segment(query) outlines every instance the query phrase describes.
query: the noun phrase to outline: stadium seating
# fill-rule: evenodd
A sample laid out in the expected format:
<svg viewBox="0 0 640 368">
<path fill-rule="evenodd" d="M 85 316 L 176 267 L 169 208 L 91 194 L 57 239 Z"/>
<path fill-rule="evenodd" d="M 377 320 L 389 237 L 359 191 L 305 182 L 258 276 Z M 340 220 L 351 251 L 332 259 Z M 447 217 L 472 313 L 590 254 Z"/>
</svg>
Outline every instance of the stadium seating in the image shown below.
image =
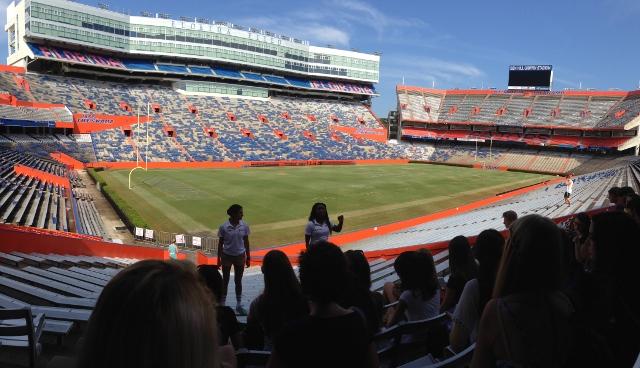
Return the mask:
<svg viewBox="0 0 640 368">
<path fill-rule="evenodd" d="M 86 325 L 97 298 L 108 281 L 122 268 L 137 261 L 133 259 L 117 258 L 105 258 L 90 256 L 76 256 L 49 254 L 13 252 L 9 253 L 0 252 L 0 309 L 30 309 L 33 315 L 43 319 L 42 333 L 58 340 L 72 333 L 76 325 Z"/>
<path fill-rule="evenodd" d="M 502 125 L 517 126 L 528 125 L 550 126 L 576 128 L 601 128 L 622 127 L 640 114 L 640 95 L 630 95 L 626 97 L 608 96 L 584 96 L 557 94 L 489 93 L 478 91 L 442 91 L 441 93 L 398 89 L 398 103 L 402 121 L 439 122 L 443 123 L 458 122 L 492 123 Z"/>
<path fill-rule="evenodd" d="M 514 210 L 519 216 L 535 213 L 552 218 L 556 218 L 600 208 L 608 205 L 607 196 L 607 190 L 613 186 L 629 186 L 634 188 L 636 192 L 640 190 L 640 183 L 638 175 L 640 168 L 640 162 L 633 163 L 574 177 L 575 183 L 571 206 L 566 206 L 563 201 L 564 183 L 542 188 L 522 195 L 500 201 L 488 206 L 479 208 L 469 212 L 433 221 L 389 234 L 352 243 L 345 249 L 377 250 L 449 240 L 457 235 L 472 236 L 487 228 L 504 229 L 502 222 L 502 213 L 508 210 Z"/>
<path fill-rule="evenodd" d="M 50 159 L 36 156 L 32 154 L 0 147 L 0 223 L 7 223 L 53 230 L 70 231 L 70 215 L 76 220 L 76 231 L 79 233 L 103 237 L 105 233 L 104 226 L 91 197 L 83 190 L 84 184 L 76 174 L 68 171 L 66 167 Z M 58 176 L 68 178 L 73 188 L 71 193 L 67 193 L 64 187 L 37 179 L 17 174 L 14 170 L 14 165 L 23 165 Z"/>
<path fill-rule="evenodd" d="M 28 81 L 30 88 L 30 98 L 37 101 L 63 103 L 73 112 L 132 115 L 136 112 L 122 110 L 123 103 L 144 114 L 148 103 L 162 106 L 161 110 L 152 116 L 153 122 L 149 124 L 149 159 L 156 161 L 304 160 L 317 159 L 355 159 L 398 158 L 398 152 L 387 144 L 353 138 L 347 134 L 334 132 L 331 126 L 337 125 L 356 129 L 381 129 L 380 124 L 367 108 L 357 103 L 294 98 L 257 99 L 183 95 L 169 87 L 154 85 L 136 85 L 34 74 L 27 74 L 22 77 Z M 136 150 L 143 142 L 140 132 L 146 132 L 147 126 L 131 126 L 132 137 L 127 137 L 122 129 L 113 129 L 91 133 L 96 161 L 135 161 Z M 59 150 L 81 159 L 93 159 L 86 151 L 86 147 L 75 147 L 71 141 L 49 140 L 39 150 L 55 149 L 67 145 Z M 5 137 L 19 145 L 43 143 L 41 139 L 18 134 Z M 20 89 L 10 77 L 10 73 L 1 73 L 4 77 L 0 82 L 11 94 L 20 95 Z M 263 123 L 258 120 L 258 115 L 266 116 L 269 122 Z M 215 73 L 230 74 L 229 70 L 215 69 Z M 186 107 L 193 106 L 197 108 L 196 115 Z M 167 135 L 167 127 L 173 128 L 173 136 Z M 229 121 L 227 113 L 235 116 L 236 121 Z M 215 131 L 218 137 L 211 137 L 208 131 Z M 139 150 L 142 160 L 146 153 Z M 309 116 L 315 116 L 314 121 L 310 121 Z M 282 137 L 275 132 L 283 133 Z"/>
</svg>

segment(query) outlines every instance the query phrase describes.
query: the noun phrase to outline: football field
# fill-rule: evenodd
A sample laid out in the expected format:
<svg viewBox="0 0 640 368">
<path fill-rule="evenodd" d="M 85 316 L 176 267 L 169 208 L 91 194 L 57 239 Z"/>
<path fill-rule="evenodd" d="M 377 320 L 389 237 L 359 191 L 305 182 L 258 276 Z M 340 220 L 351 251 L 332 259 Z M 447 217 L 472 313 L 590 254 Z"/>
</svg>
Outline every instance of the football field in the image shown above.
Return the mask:
<svg viewBox="0 0 640 368">
<path fill-rule="evenodd" d="M 510 190 L 533 184 L 550 178 L 544 175 L 484 170 L 436 165 L 409 164 L 405 165 L 383 165 L 279 167 L 235 169 L 156 169 L 147 171 L 137 170 L 132 175 L 133 190 L 128 189 L 129 170 L 108 170 L 95 173 L 107 186 L 107 190 L 120 198 L 121 208 L 137 224 L 163 231 L 207 236 L 216 234 L 218 226 L 227 220 L 226 210 L 233 202 L 244 206 L 244 220 L 250 225 L 252 249 L 304 241 L 304 228 L 313 202 L 325 202 L 333 222 L 340 213 L 346 218 L 343 231 L 352 231 L 424 215 L 464 204 Z"/>
</svg>

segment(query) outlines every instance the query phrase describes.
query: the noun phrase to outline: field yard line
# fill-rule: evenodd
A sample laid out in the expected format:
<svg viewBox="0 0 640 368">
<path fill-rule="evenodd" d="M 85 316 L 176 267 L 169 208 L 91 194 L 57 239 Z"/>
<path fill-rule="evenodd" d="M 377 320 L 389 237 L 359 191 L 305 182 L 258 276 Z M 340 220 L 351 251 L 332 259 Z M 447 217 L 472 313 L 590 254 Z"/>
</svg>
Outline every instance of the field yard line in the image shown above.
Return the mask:
<svg viewBox="0 0 640 368">
<path fill-rule="evenodd" d="M 173 223 L 184 229 L 189 229 L 189 233 L 204 232 L 204 231 L 211 232 L 212 228 L 199 222 L 192 217 L 186 214 L 183 210 L 173 206 L 152 194 L 141 185 L 138 185 L 133 188 L 135 195 L 146 201 L 146 203 L 160 212 L 166 214 L 170 214 L 169 217 Z M 113 175 L 112 177 L 124 185 L 128 185 L 128 177 L 117 175 Z"/>
<path fill-rule="evenodd" d="M 363 209 L 343 212 L 347 222 L 350 217 L 356 217 L 375 212 L 383 212 L 432 203 L 455 196 L 457 197 L 461 195 L 473 194 L 488 190 L 505 188 L 505 183 L 461 192 L 451 192 L 451 195 L 446 195 L 422 199 L 408 202 L 396 203 Z M 262 231 L 283 229 L 293 227 L 303 227 L 308 221 L 305 219 L 291 220 L 261 224 L 252 226 L 252 231 Z M 533 179 L 529 178 L 516 181 L 509 184 L 528 184 L 540 182 L 539 178 Z"/>
</svg>

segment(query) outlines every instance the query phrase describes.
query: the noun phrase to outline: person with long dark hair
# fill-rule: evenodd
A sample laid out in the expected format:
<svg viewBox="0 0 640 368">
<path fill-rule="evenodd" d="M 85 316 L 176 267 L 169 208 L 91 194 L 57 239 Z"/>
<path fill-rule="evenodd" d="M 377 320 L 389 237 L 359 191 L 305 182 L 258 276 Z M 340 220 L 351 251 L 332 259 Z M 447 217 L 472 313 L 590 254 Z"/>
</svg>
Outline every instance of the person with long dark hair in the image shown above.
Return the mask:
<svg viewBox="0 0 640 368">
<path fill-rule="evenodd" d="M 230 276 L 231 267 L 233 266 L 236 298 L 236 313 L 244 315 L 247 314 L 241 303 L 242 297 L 242 278 L 244 271 L 244 267 L 250 267 L 250 248 L 249 239 L 250 231 L 249 227 L 243 220 L 243 207 L 237 204 L 233 204 L 228 208 L 227 213 L 229 220 L 220 226 L 218 232 L 219 241 L 218 250 L 218 265 L 221 265 L 223 276 L 223 288 L 221 298 L 222 304 L 225 304 Z"/>
<path fill-rule="evenodd" d="M 492 294 L 499 263 L 501 259 L 504 245 L 504 238 L 497 230 L 489 229 L 480 233 L 473 248 L 475 256 L 479 263 L 477 278 L 467 281 L 453 315 L 453 324 L 450 335 L 450 348 L 455 352 L 459 352 L 476 341 L 478 323 L 486 304 L 490 299 Z"/>
<path fill-rule="evenodd" d="M 305 230 L 305 243 L 307 250 L 309 246 L 321 240 L 328 241 L 332 232 L 339 232 L 343 229 L 344 218 L 343 214 L 338 216 L 338 224 L 333 224 L 330 220 L 326 205 L 323 203 L 315 203 L 312 207 Z"/>
<path fill-rule="evenodd" d="M 244 334 L 246 343 L 249 348 L 265 350 L 271 350 L 274 338 L 281 330 L 286 323 L 303 317 L 309 314 L 307 301 L 301 291 L 300 285 L 290 262 L 285 253 L 279 250 L 271 250 L 264 256 L 262 268 L 264 280 L 264 290 L 251 304 L 247 320 L 247 327 Z"/>
<path fill-rule="evenodd" d="M 392 326 L 403 320 L 412 321 L 432 318 L 438 315 L 440 302 L 439 283 L 436 275 L 434 262 L 430 252 L 427 250 L 422 251 L 407 251 L 400 254 L 394 262 L 394 268 L 400 279 L 400 294 L 397 300 L 398 304 L 394 307 L 389 308 L 385 325 L 388 327 Z M 388 296 L 390 304 L 395 301 L 392 296 Z"/>
<path fill-rule="evenodd" d="M 303 294 L 309 298 L 310 315 L 285 326 L 276 339 L 273 351 L 267 367 L 379 367 L 378 357 L 370 337 L 363 317 L 356 311 L 342 307 L 339 303 L 348 291 L 348 273 L 347 262 L 340 248 L 328 242 L 320 241 L 301 253 L 299 258 L 300 280 Z"/>
<path fill-rule="evenodd" d="M 441 313 L 453 309 L 458 302 L 466 283 L 470 280 L 476 277 L 477 271 L 477 265 L 472 254 L 470 245 L 467 238 L 463 236 L 456 236 L 450 241 L 448 246 L 449 254 L 449 263 L 450 275 L 446 286 L 444 299 L 440 308 Z"/>
<path fill-rule="evenodd" d="M 345 255 L 350 273 L 350 290 L 347 294 L 344 304 L 347 307 L 357 308 L 364 314 L 371 335 L 376 334 L 382 325 L 382 317 L 384 302 L 382 294 L 370 290 L 371 286 L 371 277 L 370 266 L 364 254 L 361 250 L 347 250 Z"/>
<path fill-rule="evenodd" d="M 486 305 L 481 317 L 473 360 L 471 367 L 495 367 L 497 362 L 501 361 L 510 366 L 535 367 L 565 367 L 569 358 L 572 342 L 572 331 L 570 320 L 573 310 L 572 303 L 561 291 L 565 278 L 563 267 L 565 260 L 565 250 L 561 231 L 553 221 L 538 215 L 528 215 L 519 219 L 512 225 L 510 237 L 505 248 L 498 272 L 492 298 Z"/>
<path fill-rule="evenodd" d="M 221 359 L 217 348 L 216 315 L 210 293 L 200 280 L 193 264 L 177 261 L 144 260 L 131 265 L 114 276 L 101 293 L 91 315 L 76 367 L 81 368 L 127 368 L 156 367 L 160 368 L 187 367 L 193 368 L 216 367 Z"/>
</svg>

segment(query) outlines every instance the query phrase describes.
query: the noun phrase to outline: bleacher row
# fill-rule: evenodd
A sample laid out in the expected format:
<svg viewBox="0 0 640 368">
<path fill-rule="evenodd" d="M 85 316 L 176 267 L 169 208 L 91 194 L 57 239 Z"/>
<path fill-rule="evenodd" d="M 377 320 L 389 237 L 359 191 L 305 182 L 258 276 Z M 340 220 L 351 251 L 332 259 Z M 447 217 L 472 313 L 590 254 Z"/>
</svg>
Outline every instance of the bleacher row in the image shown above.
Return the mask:
<svg viewBox="0 0 640 368">
<path fill-rule="evenodd" d="M 399 146 L 404 156 L 411 160 L 452 163 L 452 164 L 473 165 L 477 164 L 492 167 L 507 167 L 511 169 L 553 173 L 562 173 L 573 172 L 577 168 L 590 161 L 603 161 L 610 162 L 612 158 L 605 158 L 599 159 L 587 154 L 574 152 L 555 152 L 551 150 L 498 147 L 494 146 L 490 148 L 483 145 L 476 148 L 471 144 L 462 144 L 458 142 L 444 142 L 422 143 L 403 142 Z M 590 172 L 581 170 L 580 173 Z"/>
<path fill-rule="evenodd" d="M 80 220 L 80 224 L 77 224 L 77 231 L 78 233 L 103 237 L 106 235 L 103 222 L 101 219 L 92 197 L 84 191 L 78 189 L 74 189 L 73 192 L 76 205 Z"/>
<path fill-rule="evenodd" d="M 64 107 L 40 108 L 6 105 L 0 104 L 0 117 L 3 119 L 32 121 L 51 122 L 61 121 L 68 122 L 73 122 L 73 117 L 69 110 Z"/>
<path fill-rule="evenodd" d="M 0 309 L 30 308 L 35 318 L 44 318 L 43 332 L 45 336 L 49 335 L 58 343 L 75 331 L 77 325 L 82 326 L 86 324 L 97 299 L 105 285 L 119 270 L 136 261 L 132 259 L 118 258 L 104 258 L 89 256 L 76 256 L 18 252 L 4 253 L 0 252 Z M 26 338 L 16 338 L 0 337 L 0 346 L 27 347 Z"/>
<path fill-rule="evenodd" d="M 401 120 L 445 123 L 452 122 L 473 122 L 515 126 L 552 126 L 579 128 L 602 128 L 621 127 L 640 115 L 640 99 L 638 95 L 622 96 L 567 96 L 563 94 L 483 93 L 479 91 L 474 93 L 442 93 L 399 90 L 397 94 Z"/>
<path fill-rule="evenodd" d="M 502 214 L 508 210 L 513 210 L 520 216 L 534 213 L 551 218 L 556 218 L 601 208 L 608 205 L 607 193 L 608 189 L 614 186 L 628 186 L 640 191 L 640 161 L 629 164 L 575 177 L 572 198 L 572 204 L 568 206 L 564 204 L 563 195 L 565 188 L 564 182 L 549 186 L 497 202 L 491 205 L 483 207 L 461 214 L 433 221 L 384 235 L 362 240 L 347 245 L 344 249 L 361 249 L 365 251 L 377 250 L 446 241 L 457 235 L 471 236 L 476 235 L 485 229 L 492 228 L 503 231 Z"/>
<path fill-rule="evenodd" d="M 64 188 L 32 178 L 21 175 L 11 175 L 9 179 L 0 179 L 0 222 L 29 226 L 52 230 L 70 231 L 67 216 L 67 203 Z"/>
<path fill-rule="evenodd" d="M 79 142 L 69 136 L 61 134 L 53 134 L 41 135 L 29 134 L 5 133 L 0 135 L 0 146 L 11 149 L 44 157 L 48 156 L 52 152 L 62 152 L 78 159 L 84 162 L 92 162 L 96 161 L 92 144 L 87 142 Z"/>
<path fill-rule="evenodd" d="M 52 230 L 71 231 L 69 215 L 76 219 L 76 229 L 78 233 L 103 237 L 105 233 L 104 225 L 94 204 L 93 199 L 81 189 L 72 189 L 72 193 L 66 193 L 66 189 L 62 186 L 49 183 L 38 179 L 17 174 L 14 170 L 14 166 L 19 164 L 62 177 L 68 177 L 73 188 L 84 188 L 84 184 L 77 174 L 71 172 L 64 166 L 52 160 L 27 153 L 7 149 L 0 147 L 0 223 L 6 223 Z"/>
<path fill-rule="evenodd" d="M 59 345 L 68 336 L 81 335 L 102 290 L 107 283 L 119 270 L 137 260 L 130 259 L 15 252 L 8 253 L 0 253 L 0 309 L 30 308 L 34 317 L 44 319 L 43 334 L 51 341 L 56 341 Z M 397 281 L 398 277 L 393 267 L 394 259 L 380 259 L 370 261 L 372 284 L 371 291 L 381 292 L 384 283 Z M 244 288 L 243 293 L 244 303 L 248 304 L 264 290 L 263 276 L 258 266 L 246 270 L 243 280 Z M 448 251 L 444 250 L 434 255 L 436 270 L 442 286 L 446 284 L 449 271 Z M 29 343 L 23 338 L 13 339 L 0 336 L 0 346 L 26 347 Z M 379 351 L 386 351 L 388 345 L 386 341 L 380 344 Z M 241 323 L 246 323 L 246 316 L 238 316 Z M 247 354 L 241 350 L 239 355 Z M 228 291 L 233 295 L 233 289 Z"/>
</svg>

